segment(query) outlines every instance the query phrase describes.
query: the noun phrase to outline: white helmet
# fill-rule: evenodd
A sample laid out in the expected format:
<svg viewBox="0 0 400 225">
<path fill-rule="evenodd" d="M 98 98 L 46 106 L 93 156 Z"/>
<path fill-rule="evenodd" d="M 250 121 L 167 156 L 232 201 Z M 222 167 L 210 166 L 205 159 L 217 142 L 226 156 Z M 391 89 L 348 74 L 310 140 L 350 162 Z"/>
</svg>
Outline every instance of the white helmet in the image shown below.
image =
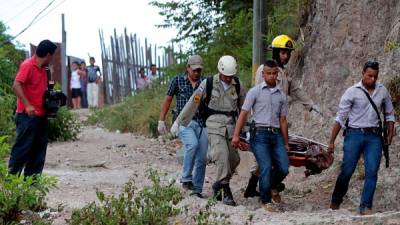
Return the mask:
<svg viewBox="0 0 400 225">
<path fill-rule="evenodd" d="M 219 59 L 219 60 L 217 68 L 220 73 L 226 76 L 232 76 L 236 74 L 237 70 L 237 64 L 235 58 L 231 56 L 227 55 L 223 56 Z"/>
</svg>

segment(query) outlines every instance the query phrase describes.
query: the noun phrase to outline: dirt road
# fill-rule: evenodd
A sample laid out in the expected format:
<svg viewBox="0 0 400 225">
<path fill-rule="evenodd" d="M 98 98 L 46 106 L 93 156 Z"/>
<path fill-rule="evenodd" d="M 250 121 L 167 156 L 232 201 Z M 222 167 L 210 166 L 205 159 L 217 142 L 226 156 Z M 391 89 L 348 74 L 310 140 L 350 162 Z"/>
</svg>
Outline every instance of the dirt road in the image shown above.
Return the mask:
<svg viewBox="0 0 400 225">
<path fill-rule="evenodd" d="M 45 169 L 45 173 L 58 177 L 59 181 L 58 188 L 51 191 L 48 197 L 48 205 L 57 209 L 61 204 L 65 208 L 55 219 L 53 224 L 66 224 L 65 219 L 69 218 L 72 209 L 82 207 L 86 204 L 97 199 L 95 193 L 97 189 L 109 194 L 118 193 L 124 183 L 131 177 L 135 177 L 137 187 L 140 188 L 149 183 L 146 172 L 148 168 L 156 169 L 160 172 L 166 173 L 166 179 L 179 179 L 181 167 L 176 160 L 176 152 L 178 145 L 173 142 L 165 144 L 156 139 L 149 139 L 144 137 L 107 131 L 97 127 L 85 127 L 76 142 L 53 143 L 49 145 Z M 305 179 L 300 168 L 291 168 L 286 183 L 287 188 L 283 193 L 283 213 L 270 213 L 261 208 L 256 198 L 243 199 L 243 191 L 248 179 L 245 174 L 234 176 L 232 184 L 235 200 L 239 203 L 237 207 L 225 206 L 219 203 L 214 208 L 214 212 L 227 213 L 232 224 L 287 224 L 400 224 L 400 209 L 383 210 L 381 206 L 377 206 L 377 211 L 385 211 L 371 216 L 359 217 L 355 211 L 358 204 L 361 185 L 352 192 L 350 189 L 349 197 L 345 202 L 343 209 L 336 211 L 328 210 L 329 200 L 333 187 L 333 181 L 337 172 L 333 170 Z M 189 196 L 189 193 L 184 193 L 185 197 L 181 204 L 189 206 L 189 213 L 194 214 L 201 207 L 207 204 L 207 199 L 200 199 Z M 207 168 L 206 180 L 204 191 L 206 197 L 212 196 L 211 187 L 215 173 L 215 166 L 210 164 Z M 188 216 L 175 219 L 182 224 L 195 224 Z"/>
</svg>

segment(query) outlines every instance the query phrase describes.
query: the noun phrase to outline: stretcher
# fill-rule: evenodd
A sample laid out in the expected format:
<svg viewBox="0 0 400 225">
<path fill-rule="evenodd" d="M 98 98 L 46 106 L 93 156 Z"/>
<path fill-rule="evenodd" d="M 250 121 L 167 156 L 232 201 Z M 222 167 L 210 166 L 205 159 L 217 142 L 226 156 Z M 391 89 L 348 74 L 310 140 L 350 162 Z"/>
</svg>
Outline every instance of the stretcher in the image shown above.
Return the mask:
<svg viewBox="0 0 400 225">
<path fill-rule="evenodd" d="M 317 141 L 304 137 L 293 134 L 289 134 L 289 149 L 287 152 L 290 166 L 299 167 L 305 167 L 306 170 L 304 172 L 306 177 L 311 175 L 318 174 L 332 165 L 333 161 L 333 155 L 327 152 L 328 146 Z M 240 146 L 240 150 L 245 151 L 251 151 L 250 144 L 250 137 L 249 132 L 240 134 L 240 139 L 241 141 Z"/>
</svg>

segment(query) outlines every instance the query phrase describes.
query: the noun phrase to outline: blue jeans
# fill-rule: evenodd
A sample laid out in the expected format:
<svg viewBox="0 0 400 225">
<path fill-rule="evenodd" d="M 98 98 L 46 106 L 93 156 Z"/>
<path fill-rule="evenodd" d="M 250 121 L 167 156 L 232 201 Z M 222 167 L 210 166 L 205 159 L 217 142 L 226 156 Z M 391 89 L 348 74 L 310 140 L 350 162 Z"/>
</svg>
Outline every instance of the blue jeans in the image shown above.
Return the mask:
<svg viewBox="0 0 400 225">
<path fill-rule="evenodd" d="M 184 151 L 183 166 L 181 182 L 193 182 L 193 191 L 198 193 L 202 192 L 205 174 L 206 170 L 207 156 L 208 143 L 207 132 L 207 128 L 202 128 L 196 121 L 192 120 L 187 127 L 181 127 L 179 134 L 180 138 L 183 143 L 184 147 Z"/>
<path fill-rule="evenodd" d="M 360 210 L 362 211 L 368 208 L 372 208 L 373 198 L 376 187 L 378 170 L 379 170 L 382 153 L 382 140 L 380 134 L 369 132 L 365 132 L 354 130 L 348 130 L 345 137 L 343 147 L 344 154 L 343 155 L 343 161 L 341 167 L 341 171 L 337 179 L 331 201 L 336 204 L 340 205 L 348 189 L 349 182 L 362 153 L 364 157 L 365 175 L 364 187 L 363 188 L 360 205 Z"/>
<path fill-rule="evenodd" d="M 27 176 L 36 175 L 41 173 L 44 166 L 47 147 L 48 141 L 48 122 L 46 117 L 29 117 L 27 114 L 17 113 L 15 119 L 17 136 L 16 141 L 12 148 L 10 157 L 9 162 L 9 174 L 20 174 L 24 169 L 24 175 Z"/>
<path fill-rule="evenodd" d="M 286 150 L 284 146 L 284 141 L 282 136 L 279 132 L 275 133 L 268 131 L 256 131 L 255 136 L 251 139 L 250 146 L 255 156 L 257 162 L 259 166 L 260 174 L 259 184 L 260 190 L 260 198 L 262 203 L 266 203 L 271 202 L 271 188 L 282 182 L 289 172 L 288 170 L 289 164 L 288 156 Z M 275 167 L 272 173 L 272 165 Z"/>
</svg>

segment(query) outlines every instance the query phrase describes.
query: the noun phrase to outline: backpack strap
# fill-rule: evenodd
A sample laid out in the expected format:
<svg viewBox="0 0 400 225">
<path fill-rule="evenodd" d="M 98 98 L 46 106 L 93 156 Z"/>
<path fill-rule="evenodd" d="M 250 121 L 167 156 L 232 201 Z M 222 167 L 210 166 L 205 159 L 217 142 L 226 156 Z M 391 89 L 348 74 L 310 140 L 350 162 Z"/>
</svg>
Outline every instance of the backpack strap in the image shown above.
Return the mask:
<svg viewBox="0 0 400 225">
<path fill-rule="evenodd" d="M 237 108 L 239 112 L 240 110 L 240 91 L 241 87 L 240 86 L 240 82 L 238 77 L 234 76 L 233 78 L 235 82 L 235 84 L 234 84 L 236 92 L 238 96 L 237 101 Z"/>
<path fill-rule="evenodd" d="M 213 76 L 210 76 L 206 78 L 206 91 L 205 104 L 208 108 L 208 105 L 210 101 L 212 92 L 213 84 Z"/>
</svg>

